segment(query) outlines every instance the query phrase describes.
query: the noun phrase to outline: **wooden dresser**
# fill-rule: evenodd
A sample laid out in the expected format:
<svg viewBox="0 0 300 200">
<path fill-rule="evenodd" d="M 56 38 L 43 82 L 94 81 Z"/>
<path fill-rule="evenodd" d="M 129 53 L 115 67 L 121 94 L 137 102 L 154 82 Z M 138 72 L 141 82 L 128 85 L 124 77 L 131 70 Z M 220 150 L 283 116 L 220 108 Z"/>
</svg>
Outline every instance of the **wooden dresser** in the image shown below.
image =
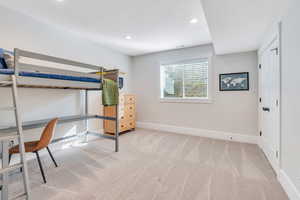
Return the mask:
<svg viewBox="0 0 300 200">
<path fill-rule="evenodd" d="M 134 95 L 128 94 L 122 94 L 124 95 L 120 95 L 119 104 L 119 129 L 120 133 L 131 130 L 135 130 L 136 120 L 136 98 Z M 114 134 L 115 132 L 115 122 L 113 121 L 108 120 L 104 120 L 103 124 L 104 128 L 104 132 L 108 134 Z M 104 116 L 113 117 L 117 116 L 115 110 L 116 112 L 115 106 L 105 106 L 104 109 Z"/>
</svg>

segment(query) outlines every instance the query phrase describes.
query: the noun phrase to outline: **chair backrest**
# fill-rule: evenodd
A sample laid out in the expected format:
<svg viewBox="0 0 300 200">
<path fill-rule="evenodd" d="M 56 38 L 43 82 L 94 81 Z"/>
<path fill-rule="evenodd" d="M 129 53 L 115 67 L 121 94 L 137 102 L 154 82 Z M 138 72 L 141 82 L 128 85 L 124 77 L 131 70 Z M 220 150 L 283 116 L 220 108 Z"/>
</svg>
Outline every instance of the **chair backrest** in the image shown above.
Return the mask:
<svg viewBox="0 0 300 200">
<path fill-rule="evenodd" d="M 56 119 L 51 120 L 46 126 L 44 129 L 36 148 L 38 150 L 42 149 L 48 146 L 51 141 L 52 138 L 55 130 L 56 125 L 58 121 L 58 118 L 54 118 Z"/>
</svg>

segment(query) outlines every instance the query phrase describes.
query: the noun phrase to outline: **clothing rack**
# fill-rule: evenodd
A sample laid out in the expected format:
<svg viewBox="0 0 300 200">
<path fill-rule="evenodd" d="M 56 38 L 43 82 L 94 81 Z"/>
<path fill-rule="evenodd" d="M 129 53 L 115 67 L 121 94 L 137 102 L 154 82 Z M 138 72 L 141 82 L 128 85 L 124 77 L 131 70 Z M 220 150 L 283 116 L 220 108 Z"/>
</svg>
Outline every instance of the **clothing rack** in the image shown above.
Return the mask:
<svg viewBox="0 0 300 200">
<path fill-rule="evenodd" d="M 45 119 L 27 122 L 23 122 L 19 106 L 19 99 L 17 93 L 18 88 L 37 88 L 60 89 L 70 89 L 85 90 L 85 104 L 84 115 L 60 117 L 58 122 L 59 124 L 68 123 L 81 120 L 85 121 L 85 135 L 90 134 L 88 128 L 88 119 L 96 119 L 111 120 L 116 122 L 116 132 L 114 137 L 108 137 L 115 141 L 115 151 L 118 152 L 119 148 L 118 105 L 116 105 L 116 117 L 110 117 L 88 114 L 88 90 L 102 90 L 102 87 L 104 78 L 113 80 L 117 83 L 119 89 L 119 70 L 107 70 L 103 67 L 46 55 L 36 53 L 19 49 L 14 49 L 14 69 L 0 70 L 0 87 L 11 87 L 13 92 L 14 107 L 11 109 L 15 111 L 16 122 L 15 126 L 0 127 L 0 139 L 2 142 L 2 169 L 0 169 L 0 174 L 2 174 L 2 181 L 0 182 L 2 186 L 1 195 L 2 200 L 8 200 L 8 173 L 17 168 L 14 166 L 8 166 L 8 155 L 9 141 L 16 138 L 16 134 L 13 133 L 17 131 L 17 138 L 19 138 L 19 144 L 21 155 L 21 164 L 17 167 L 22 167 L 25 192 L 24 195 L 26 199 L 30 199 L 30 192 L 27 168 L 27 162 L 25 154 L 23 130 L 27 130 L 45 126 L 51 119 Z M 24 58 L 40 62 L 53 63 L 57 65 L 65 65 L 83 69 L 88 72 L 75 71 L 49 67 L 41 64 L 27 63 L 23 62 Z M 0 110 L 10 110 L 10 107 L 0 107 Z M 107 137 L 99 133 L 98 136 Z M 4 52 L 9 52 L 5 50 Z"/>
</svg>

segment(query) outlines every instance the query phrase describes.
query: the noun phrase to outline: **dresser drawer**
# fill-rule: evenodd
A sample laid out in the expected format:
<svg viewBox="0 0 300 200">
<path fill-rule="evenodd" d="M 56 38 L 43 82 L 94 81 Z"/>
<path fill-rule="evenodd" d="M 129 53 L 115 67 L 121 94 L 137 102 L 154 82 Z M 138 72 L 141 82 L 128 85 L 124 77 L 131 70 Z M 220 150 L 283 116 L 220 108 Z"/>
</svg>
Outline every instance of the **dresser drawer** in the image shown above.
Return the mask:
<svg viewBox="0 0 300 200">
<path fill-rule="evenodd" d="M 125 103 L 125 96 L 124 95 L 120 95 L 119 98 L 119 105 L 124 105 Z"/>
<path fill-rule="evenodd" d="M 120 123 L 119 127 L 119 131 L 122 132 L 129 130 L 128 129 L 127 123 Z"/>
<path fill-rule="evenodd" d="M 104 109 L 104 116 L 111 117 L 115 117 L 116 115 L 116 107 L 114 106 L 105 106 Z M 119 114 L 119 119 L 123 116 L 125 115 L 125 107 L 123 106 L 119 106 L 118 113 L 119 111 L 118 116 Z"/>
<path fill-rule="evenodd" d="M 127 128 L 130 129 L 134 129 L 135 127 L 135 120 L 128 120 L 127 123 Z"/>
<path fill-rule="evenodd" d="M 104 124 L 104 128 L 106 133 L 115 134 L 115 121 L 113 121 L 105 120 Z M 128 120 L 122 120 L 122 118 L 119 122 L 119 132 L 123 132 L 128 130 L 132 128 L 129 128 L 129 125 Z"/>
<path fill-rule="evenodd" d="M 119 118 L 125 115 L 125 107 L 120 105 L 118 111 L 119 111 L 118 115 L 119 113 Z"/>
<path fill-rule="evenodd" d="M 129 120 L 135 120 L 135 117 L 136 119 L 135 113 L 127 113 L 124 115 L 124 119 Z"/>
<path fill-rule="evenodd" d="M 135 111 L 135 105 L 133 104 L 127 104 L 129 105 L 125 105 L 124 109 L 124 113 L 125 115 L 130 114 L 135 114 L 136 109 Z"/>
<path fill-rule="evenodd" d="M 128 121 L 125 117 L 121 117 L 121 118 L 119 122 L 119 128 L 120 130 L 119 131 L 121 132 L 129 130 L 128 129 Z"/>
<path fill-rule="evenodd" d="M 125 98 L 125 104 L 135 104 L 136 102 L 136 97 L 133 95 L 126 95 L 124 96 Z"/>
</svg>

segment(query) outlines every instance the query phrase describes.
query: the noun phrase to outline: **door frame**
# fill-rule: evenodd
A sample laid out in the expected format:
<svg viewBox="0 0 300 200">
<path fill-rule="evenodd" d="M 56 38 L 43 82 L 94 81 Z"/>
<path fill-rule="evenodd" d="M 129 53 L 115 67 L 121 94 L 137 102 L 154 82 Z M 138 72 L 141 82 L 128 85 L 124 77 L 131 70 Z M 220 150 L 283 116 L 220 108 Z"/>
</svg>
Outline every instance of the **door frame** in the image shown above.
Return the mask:
<svg viewBox="0 0 300 200">
<path fill-rule="evenodd" d="M 259 145 L 262 150 L 271 164 L 277 176 L 279 175 L 281 167 L 281 159 L 282 147 L 281 142 L 282 138 L 281 127 L 281 77 L 281 55 L 282 57 L 281 48 L 281 22 L 279 22 L 272 30 L 267 36 L 264 41 L 265 41 L 259 50 L 258 52 L 259 70 L 258 68 L 259 82 L 259 100 L 258 105 L 259 123 L 258 121 L 260 136 L 261 136 L 262 124 L 262 104 L 260 101 L 262 94 L 261 82 L 262 78 L 261 69 L 260 70 L 261 62 L 261 57 L 265 50 L 267 50 L 272 43 L 278 39 L 278 43 L 279 63 L 279 86 L 278 90 L 279 94 L 278 101 L 279 99 L 279 110 L 278 115 L 279 121 L 279 125 L 278 146 L 279 144 L 278 153 L 278 159 L 276 159 L 270 151 L 271 151 L 267 143 L 263 139 L 263 138 L 264 137 L 260 137 L 259 141 Z"/>
</svg>

